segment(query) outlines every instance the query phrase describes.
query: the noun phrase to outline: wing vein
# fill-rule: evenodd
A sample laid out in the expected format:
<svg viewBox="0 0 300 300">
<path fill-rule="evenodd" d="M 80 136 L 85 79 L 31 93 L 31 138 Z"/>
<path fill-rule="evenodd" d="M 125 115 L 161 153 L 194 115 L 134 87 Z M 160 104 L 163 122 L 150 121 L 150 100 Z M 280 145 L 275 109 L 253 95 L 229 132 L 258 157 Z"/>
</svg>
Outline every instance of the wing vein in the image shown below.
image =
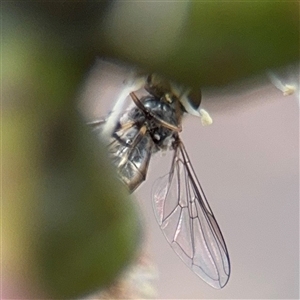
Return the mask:
<svg viewBox="0 0 300 300">
<path fill-rule="evenodd" d="M 230 261 L 226 245 L 218 224 L 208 203 L 202 188 L 194 170 L 184 146 L 179 139 L 174 147 L 174 151 L 171 169 L 168 176 L 161 177 L 157 183 L 159 187 L 154 193 L 153 198 L 154 207 L 156 214 L 166 216 L 164 219 L 164 224 L 161 228 L 166 238 L 176 253 L 183 261 L 187 265 L 200 277 L 209 284 L 216 288 L 221 288 L 225 286 L 230 275 Z M 164 203 L 162 209 L 158 204 L 157 198 Z"/>
</svg>

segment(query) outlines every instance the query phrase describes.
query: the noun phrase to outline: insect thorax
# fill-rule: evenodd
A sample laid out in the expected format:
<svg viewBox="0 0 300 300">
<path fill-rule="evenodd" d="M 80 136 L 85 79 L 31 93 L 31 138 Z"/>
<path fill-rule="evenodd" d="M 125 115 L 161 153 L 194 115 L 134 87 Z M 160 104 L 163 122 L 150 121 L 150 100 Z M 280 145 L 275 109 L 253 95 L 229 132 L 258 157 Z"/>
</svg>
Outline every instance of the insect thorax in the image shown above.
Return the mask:
<svg viewBox="0 0 300 300">
<path fill-rule="evenodd" d="M 175 103 L 169 103 L 153 96 L 149 95 L 141 98 L 140 100 L 149 113 L 149 114 L 142 111 L 137 107 L 132 108 L 128 115 L 128 116 L 132 121 L 136 122 L 137 126 L 146 126 L 148 134 L 150 135 L 153 142 L 156 146 L 156 150 L 164 150 L 171 147 L 174 140 L 177 136 L 177 132 L 162 125 L 158 120 L 162 120 L 167 123 L 173 126 L 178 127 L 180 123 L 182 112 L 178 113 L 176 109 Z"/>
<path fill-rule="evenodd" d="M 177 109 L 178 102 L 172 101 L 167 102 L 163 101 L 153 95 L 149 95 L 138 99 L 139 103 L 129 110 L 122 116 L 115 129 L 111 138 L 109 148 L 113 163 L 117 167 L 119 175 L 122 180 L 127 186 L 131 192 L 137 188 L 145 179 L 150 159 L 152 153 L 162 150 L 173 149 L 178 138 L 178 133 L 176 130 L 180 125 L 182 110 Z"/>
</svg>

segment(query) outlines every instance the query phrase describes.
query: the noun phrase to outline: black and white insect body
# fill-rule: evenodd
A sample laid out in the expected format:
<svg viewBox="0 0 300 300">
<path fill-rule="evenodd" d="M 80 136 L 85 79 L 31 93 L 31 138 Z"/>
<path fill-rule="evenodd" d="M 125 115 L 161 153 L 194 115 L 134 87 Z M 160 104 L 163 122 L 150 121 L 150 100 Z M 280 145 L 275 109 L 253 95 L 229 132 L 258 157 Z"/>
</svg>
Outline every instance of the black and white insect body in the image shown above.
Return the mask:
<svg viewBox="0 0 300 300">
<path fill-rule="evenodd" d="M 139 99 L 134 91 L 129 93 L 134 104 L 130 109 L 121 114 L 115 125 L 110 129 L 108 139 L 108 149 L 120 178 L 132 193 L 145 179 L 152 154 L 161 151 L 169 150 L 173 151 L 173 157 L 170 172 L 156 181 L 152 197 L 155 214 L 158 222 L 167 240 L 179 257 L 200 277 L 214 288 L 221 288 L 225 286 L 230 276 L 230 263 L 229 256 L 225 242 L 219 227 L 192 166 L 185 148 L 179 136 L 181 129 L 182 117 L 185 111 L 200 116 L 205 115 L 205 111 L 200 112 L 196 109 L 200 104 L 200 99 L 191 105 L 188 98 L 188 92 L 154 75 L 150 75 L 144 83 L 144 89 L 149 93 Z M 97 129 L 109 123 L 105 120 L 89 123 Z"/>
</svg>

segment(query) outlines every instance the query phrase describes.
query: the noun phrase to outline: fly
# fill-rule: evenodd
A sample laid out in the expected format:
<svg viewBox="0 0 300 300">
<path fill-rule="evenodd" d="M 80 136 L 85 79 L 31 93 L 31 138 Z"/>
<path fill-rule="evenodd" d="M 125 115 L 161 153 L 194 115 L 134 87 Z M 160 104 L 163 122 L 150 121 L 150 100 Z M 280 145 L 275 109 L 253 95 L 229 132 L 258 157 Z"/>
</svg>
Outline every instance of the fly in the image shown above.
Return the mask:
<svg viewBox="0 0 300 300">
<path fill-rule="evenodd" d="M 133 90 L 129 94 L 133 103 L 132 107 L 123 113 L 111 130 L 108 139 L 108 147 L 110 155 L 120 178 L 128 188 L 131 193 L 145 180 L 150 160 L 152 154 L 161 151 L 169 150 L 173 151 L 173 157 L 170 172 L 155 182 L 152 197 L 155 214 L 158 222 L 168 242 L 184 263 L 206 282 L 213 287 L 219 289 L 227 284 L 230 274 L 230 263 L 229 256 L 223 236 L 198 179 L 195 173 L 184 145 L 180 138 L 182 119 L 184 113 L 194 111 L 200 104 L 200 100 L 192 106 L 186 91 L 155 75 L 149 75 L 143 86 L 148 95 L 139 98 Z M 104 120 L 90 123 L 95 129 L 103 128 L 108 122 Z"/>
</svg>

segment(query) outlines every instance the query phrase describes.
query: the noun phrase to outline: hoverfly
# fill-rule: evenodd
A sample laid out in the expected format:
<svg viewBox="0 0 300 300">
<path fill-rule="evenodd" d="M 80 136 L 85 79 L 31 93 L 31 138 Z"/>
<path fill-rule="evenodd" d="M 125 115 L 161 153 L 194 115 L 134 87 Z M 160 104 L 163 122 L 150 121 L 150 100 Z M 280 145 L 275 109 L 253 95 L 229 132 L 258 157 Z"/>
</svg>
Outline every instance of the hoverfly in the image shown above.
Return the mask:
<svg viewBox="0 0 300 300">
<path fill-rule="evenodd" d="M 108 133 L 108 147 L 110 155 L 120 178 L 128 188 L 131 193 L 145 180 L 150 160 L 152 154 L 160 151 L 169 150 L 173 151 L 172 165 L 169 173 L 158 179 L 154 185 L 153 204 L 157 220 L 168 242 L 180 258 L 201 278 L 211 286 L 218 289 L 225 286 L 230 276 L 230 263 L 229 256 L 225 242 L 219 227 L 195 173 L 183 143 L 179 137 L 183 115 L 192 109 L 186 91 L 156 75 L 149 75 L 143 83 L 143 88 L 148 94 L 139 98 L 134 91 L 129 92 L 132 102 L 131 108 L 122 113 Z M 95 130 L 99 129 L 105 131 L 103 128 L 108 124 L 110 116 L 106 119 L 89 123 Z M 193 106 L 200 106 L 199 101 Z"/>
</svg>

